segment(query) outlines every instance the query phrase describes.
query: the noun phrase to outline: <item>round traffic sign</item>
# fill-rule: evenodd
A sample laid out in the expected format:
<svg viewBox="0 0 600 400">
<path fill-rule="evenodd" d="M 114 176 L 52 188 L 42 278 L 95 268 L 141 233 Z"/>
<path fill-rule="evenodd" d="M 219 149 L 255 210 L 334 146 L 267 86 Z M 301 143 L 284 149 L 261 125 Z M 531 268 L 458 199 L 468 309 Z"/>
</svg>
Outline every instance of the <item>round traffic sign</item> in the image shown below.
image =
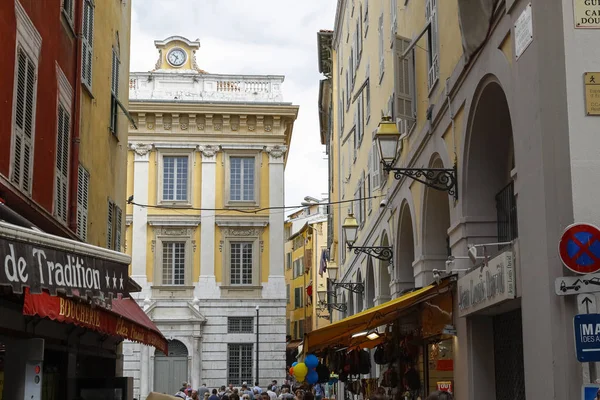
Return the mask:
<svg viewBox="0 0 600 400">
<path fill-rule="evenodd" d="M 572 271 L 581 274 L 589 274 L 600 270 L 600 231 L 595 225 L 579 223 L 568 226 L 565 230 L 559 242 L 559 253 L 561 260 L 565 266 Z"/>
</svg>

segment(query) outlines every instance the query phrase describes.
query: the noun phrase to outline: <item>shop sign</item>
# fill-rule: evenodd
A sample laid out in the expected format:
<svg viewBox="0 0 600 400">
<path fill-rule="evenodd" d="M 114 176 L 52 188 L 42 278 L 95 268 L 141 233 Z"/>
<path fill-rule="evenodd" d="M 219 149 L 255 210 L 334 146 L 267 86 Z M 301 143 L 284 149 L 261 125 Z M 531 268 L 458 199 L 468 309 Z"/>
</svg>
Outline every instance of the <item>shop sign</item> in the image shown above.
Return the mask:
<svg viewBox="0 0 600 400">
<path fill-rule="evenodd" d="M 600 115 L 600 72 L 585 72 L 584 75 L 585 105 L 586 107 L 586 115 L 591 116 L 596 116 Z"/>
<path fill-rule="evenodd" d="M 168 355 L 167 341 L 156 332 L 119 316 L 100 307 L 93 307 L 87 304 L 57 296 L 51 296 L 45 293 L 37 294 L 26 293 L 23 310 L 23 314 L 31 316 L 35 315 L 56 321 L 75 325 L 109 335 L 118 336 L 134 341 L 155 347 Z"/>
<path fill-rule="evenodd" d="M 596 29 L 600 28 L 600 0 L 573 0 L 573 2 L 575 25 L 576 28 L 588 28 Z"/>
<path fill-rule="evenodd" d="M 443 391 L 451 393 L 453 393 L 452 386 L 452 381 L 438 381 L 437 384 L 437 390 L 439 391 Z"/>
<path fill-rule="evenodd" d="M 55 295 L 57 291 L 62 291 L 69 295 L 75 294 L 81 296 L 96 297 L 108 299 L 115 298 L 120 294 L 127 298 L 128 265 L 112 261 L 89 256 L 67 249 L 59 249 L 39 244 L 0 238 L 0 286 L 11 286 L 14 292 L 22 293 L 24 287 L 29 287 L 32 293 L 39 293 L 44 289 L 49 290 L 51 294 Z"/>
<path fill-rule="evenodd" d="M 513 253 L 509 250 L 489 260 L 488 263 L 474 269 L 458 280 L 459 312 L 461 318 L 478 311 L 516 297 L 515 277 L 513 261 Z"/>
</svg>

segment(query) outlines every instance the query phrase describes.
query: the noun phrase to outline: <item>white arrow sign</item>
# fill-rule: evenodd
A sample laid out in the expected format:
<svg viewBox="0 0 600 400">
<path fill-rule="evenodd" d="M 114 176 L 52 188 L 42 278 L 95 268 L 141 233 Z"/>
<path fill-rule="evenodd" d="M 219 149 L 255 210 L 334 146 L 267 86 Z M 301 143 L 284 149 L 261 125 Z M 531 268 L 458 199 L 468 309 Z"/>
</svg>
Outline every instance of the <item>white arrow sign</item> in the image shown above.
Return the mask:
<svg viewBox="0 0 600 400">
<path fill-rule="evenodd" d="M 579 294 L 577 297 L 577 302 L 579 314 L 593 314 L 597 313 L 597 309 L 596 296 L 593 294 Z"/>
<path fill-rule="evenodd" d="M 596 273 L 597 274 L 591 274 L 580 276 L 570 276 L 560 277 L 555 280 L 555 291 L 557 295 L 573 295 L 583 293 L 591 293 L 600 292 L 600 274 Z"/>
</svg>

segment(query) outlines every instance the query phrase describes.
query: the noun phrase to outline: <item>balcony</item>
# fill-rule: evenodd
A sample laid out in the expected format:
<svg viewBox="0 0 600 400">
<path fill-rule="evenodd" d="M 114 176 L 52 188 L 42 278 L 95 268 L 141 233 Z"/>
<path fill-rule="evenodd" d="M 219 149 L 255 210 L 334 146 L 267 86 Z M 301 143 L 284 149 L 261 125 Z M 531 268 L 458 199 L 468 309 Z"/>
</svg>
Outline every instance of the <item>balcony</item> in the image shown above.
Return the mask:
<svg viewBox="0 0 600 400">
<path fill-rule="evenodd" d="M 495 196 L 497 215 L 497 222 L 498 242 L 507 242 L 512 241 L 518 237 L 517 214 L 517 208 L 516 199 L 514 193 L 514 182 L 511 182 L 500 191 Z"/>
<path fill-rule="evenodd" d="M 283 102 L 282 90 L 283 76 L 239 75 L 228 75 L 202 74 L 195 72 L 172 72 L 159 71 L 144 73 L 132 73 L 129 82 L 129 101 L 157 101 L 176 102 L 180 101 L 209 102 L 235 102 L 278 103 Z"/>
</svg>

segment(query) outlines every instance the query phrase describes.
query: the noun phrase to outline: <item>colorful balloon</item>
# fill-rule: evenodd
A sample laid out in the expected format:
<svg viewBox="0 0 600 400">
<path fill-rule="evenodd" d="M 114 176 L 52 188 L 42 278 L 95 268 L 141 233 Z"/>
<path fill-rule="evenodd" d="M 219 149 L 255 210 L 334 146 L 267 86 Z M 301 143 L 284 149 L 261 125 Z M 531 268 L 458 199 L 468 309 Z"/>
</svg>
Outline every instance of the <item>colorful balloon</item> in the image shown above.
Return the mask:
<svg viewBox="0 0 600 400">
<path fill-rule="evenodd" d="M 318 382 L 318 373 L 315 371 L 310 371 L 307 376 L 306 379 L 309 384 L 314 384 Z"/>
<path fill-rule="evenodd" d="M 306 358 L 304 364 L 310 369 L 316 368 L 319 362 L 318 358 L 313 354 L 309 354 Z"/>
<path fill-rule="evenodd" d="M 290 367 L 289 372 L 290 375 L 294 375 L 294 367 Z"/>
<path fill-rule="evenodd" d="M 303 363 L 299 363 L 294 367 L 294 375 L 297 379 L 301 377 L 303 378 L 307 375 L 308 371 L 308 369 L 305 363 L 301 362 Z"/>
<path fill-rule="evenodd" d="M 298 363 L 299 362 L 294 362 L 292 365 L 292 367 L 295 367 Z"/>
</svg>

